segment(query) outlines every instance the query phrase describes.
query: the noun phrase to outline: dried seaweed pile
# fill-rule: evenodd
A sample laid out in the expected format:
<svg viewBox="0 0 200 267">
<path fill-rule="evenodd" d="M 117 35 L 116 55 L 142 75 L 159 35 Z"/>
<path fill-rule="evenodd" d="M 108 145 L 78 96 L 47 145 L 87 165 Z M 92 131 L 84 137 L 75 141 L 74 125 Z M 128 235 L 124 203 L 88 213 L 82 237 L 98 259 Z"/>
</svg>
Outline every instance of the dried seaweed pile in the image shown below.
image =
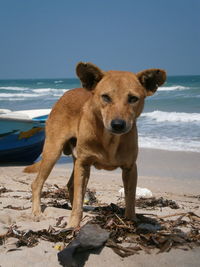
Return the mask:
<svg viewBox="0 0 200 267">
<path fill-rule="evenodd" d="M 68 201 L 69 203 L 69 193 L 66 187 L 60 187 L 57 185 L 55 183 L 53 188 L 49 188 L 47 191 L 43 191 L 41 197 L 44 199 L 49 199 L 46 204 L 53 207 L 67 209 L 69 208 Z"/>
<path fill-rule="evenodd" d="M 157 206 L 157 208 L 170 207 L 172 209 L 179 209 L 179 205 L 174 201 L 172 200 L 162 198 L 164 197 L 157 198 L 153 197 L 151 198 L 146 198 L 148 199 L 142 198 L 140 198 L 136 200 L 136 206 L 140 208 L 151 209 L 155 209 Z"/>
<path fill-rule="evenodd" d="M 185 213 L 178 213 L 162 217 L 159 217 L 155 215 L 138 215 L 138 221 L 134 223 L 134 222 L 127 220 L 123 217 L 124 209 L 114 204 L 110 204 L 112 205 L 96 208 L 94 212 L 95 216 L 89 221 L 91 223 L 99 225 L 110 233 L 110 237 L 106 244 L 107 246 L 112 248 L 116 253 L 122 257 L 124 257 L 135 254 L 142 250 L 150 254 L 152 250 L 157 249 L 159 253 L 168 251 L 173 248 L 180 248 L 186 250 L 200 245 L 200 217 L 191 212 Z M 0 237 L 0 244 L 3 244 L 4 240 L 10 237 L 18 238 L 17 247 L 24 246 L 32 247 L 38 244 L 40 239 L 56 243 L 57 242 L 62 242 L 66 245 L 74 239 L 75 233 L 72 229 L 65 229 L 57 230 L 51 226 L 48 230 L 33 231 L 31 230 L 25 232 L 18 230 L 16 225 L 11 227 L 6 234 Z M 60 224 L 63 218 L 58 219 L 57 227 Z"/>
<path fill-rule="evenodd" d="M 177 213 L 160 217 L 154 214 L 143 214 L 137 215 L 137 222 L 130 221 L 124 218 L 124 203 L 120 206 L 112 203 L 109 205 L 94 208 L 92 217 L 87 215 L 87 222 L 98 225 L 102 228 L 109 232 L 109 238 L 106 245 L 114 250 L 119 256 L 124 257 L 138 253 L 142 250 L 149 254 L 156 249 L 159 253 L 171 250 L 173 248 L 180 248 L 186 250 L 200 245 L 200 217 L 192 212 Z M 37 245 L 42 239 L 51 242 L 63 242 L 64 246 L 75 239 L 80 229 L 65 229 L 67 226 L 64 217 L 58 217 L 55 228 L 52 227 L 38 231 L 22 231 L 18 229 L 17 225 L 14 225 L 9 228 L 6 234 L 0 236 L 0 246 L 10 237 L 14 237 L 19 240 L 16 244 L 17 248 L 23 246 L 32 247 Z M 47 200 L 47 204 L 59 208 L 68 208 L 69 195 L 65 187 L 61 188 L 55 185 L 44 192 L 41 196 Z M 151 198 L 147 199 L 137 199 L 136 207 L 147 210 L 168 207 L 175 209 L 179 208 L 178 204 L 174 201 L 161 198 Z M 98 203 L 94 191 L 88 190 L 86 194 L 87 198 L 85 203 L 90 205 Z M 5 188 L 0 187 L 0 195 L 10 191 Z M 4 207 L 19 210 L 24 208 L 10 206 Z M 63 224 L 63 218 L 65 222 Z"/>
<path fill-rule="evenodd" d="M 12 190 L 10 190 L 4 187 L 5 186 L 0 186 L 0 197 L 2 193 L 12 192 Z"/>
<path fill-rule="evenodd" d="M 69 209 L 69 204 L 68 206 L 69 200 L 69 193 L 66 187 L 59 187 L 59 186 L 55 184 L 54 187 L 42 192 L 42 198 L 48 199 L 52 199 L 46 203 L 48 206 L 52 206 L 58 208 Z M 87 189 L 86 192 L 84 202 L 85 205 L 92 205 L 97 203 L 96 192 L 93 190 Z"/>
<path fill-rule="evenodd" d="M 66 187 L 59 187 L 58 185 L 54 184 L 54 188 L 50 188 L 46 191 L 43 191 L 41 197 L 44 198 L 50 198 L 58 200 L 62 199 L 63 200 L 69 200 L 69 195 L 68 191 Z"/>
<path fill-rule="evenodd" d="M 14 237 L 18 239 L 18 243 L 17 241 L 16 246 L 18 248 L 22 246 L 32 247 L 36 246 L 39 242 L 40 239 L 43 240 L 51 242 L 59 242 L 68 243 L 73 239 L 72 230 L 73 229 L 67 229 L 57 230 L 53 227 L 49 227 L 49 229 L 45 229 L 37 231 L 27 230 L 29 231 L 24 231 L 18 230 L 18 229 L 17 225 L 12 225 L 8 230 L 6 234 L 4 235 L 0 235 L 0 245 L 2 245 L 6 239 L 10 237 Z"/>
<path fill-rule="evenodd" d="M 124 257 L 138 253 L 139 250 L 143 250 L 147 253 L 151 253 L 152 249 L 158 249 L 158 253 L 168 251 L 173 248 L 180 248 L 186 250 L 200 245 L 200 217 L 191 212 L 185 213 L 178 213 L 163 217 L 159 217 L 155 215 L 137 215 L 138 221 L 134 223 L 123 218 L 124 210 L 113 204 L 109 206 L 98 208 L 98 214 L 92 220 L 92 222 L 101 226 L 102 228 L 110 231 L 110 239 L 107 243 L 107 246 L 111 247 L 116 253 L 122 257 Z M 172 217 L 177 219 L 167 219 Z"/>
</svg>

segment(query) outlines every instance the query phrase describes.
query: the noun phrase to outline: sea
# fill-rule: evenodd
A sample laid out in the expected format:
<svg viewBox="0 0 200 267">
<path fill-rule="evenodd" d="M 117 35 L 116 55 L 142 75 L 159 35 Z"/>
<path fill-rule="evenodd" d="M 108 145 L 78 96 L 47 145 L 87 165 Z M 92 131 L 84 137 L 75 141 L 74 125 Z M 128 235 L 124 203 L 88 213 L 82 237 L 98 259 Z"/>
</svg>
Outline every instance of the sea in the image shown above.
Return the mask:
<svg viewBox="0 0 200 267">
<path fill-rule="evenodd" d="M 147 98 L 146 101 L 144 110 L 137 122 L 139 138 L 139 146 L 144 148 L 161 149 L 173 151 L 187 151 L 200 152 L 200 76 L 170 76 L 164 86 L 158 88 L 157 92 L 152 96 Z M 72 88 L 80 87 L 80 83 L 78 79 L 22 79 L 20 80 L 0 80 L 0 109 L 11 109 L 12 111 L 32 109 L 51 108 L 58 99 L 68 90 Z"/>
</svg>

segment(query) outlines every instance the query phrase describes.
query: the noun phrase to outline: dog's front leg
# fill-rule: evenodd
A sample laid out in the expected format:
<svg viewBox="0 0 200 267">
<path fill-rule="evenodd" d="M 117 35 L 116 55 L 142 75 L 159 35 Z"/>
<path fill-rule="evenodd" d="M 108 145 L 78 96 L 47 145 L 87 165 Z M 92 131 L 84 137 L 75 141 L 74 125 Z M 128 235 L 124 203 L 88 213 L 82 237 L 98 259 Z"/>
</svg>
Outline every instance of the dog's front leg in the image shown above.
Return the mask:
<svg viewBox="0 0 200 267">
<path fill-rule="evenodd" d="M 72 210 L 68 226 L 76 228 L 75 227 L 79 226 L 80 222 L 82 218 L 83 208 L 83 201 L 87 185 L 89 179 L 90 171 L 90 166 L 88 165 L 83 164 L 83 162 L 82 161 L 77 159 L 75 163 L 74 170 L 74 193 Z"/>
<path fill-rule="evenodd" d="M 137 185 L 137 168 L 136 163 L 130 168 L 122 168 L 122 175 L 124 187 L 125 197 L 125 202 L 126 206 L 125 211 L 125 217 L 132 220 L 136 219 L 135 208 L 136 187 Z"/>
</svg>

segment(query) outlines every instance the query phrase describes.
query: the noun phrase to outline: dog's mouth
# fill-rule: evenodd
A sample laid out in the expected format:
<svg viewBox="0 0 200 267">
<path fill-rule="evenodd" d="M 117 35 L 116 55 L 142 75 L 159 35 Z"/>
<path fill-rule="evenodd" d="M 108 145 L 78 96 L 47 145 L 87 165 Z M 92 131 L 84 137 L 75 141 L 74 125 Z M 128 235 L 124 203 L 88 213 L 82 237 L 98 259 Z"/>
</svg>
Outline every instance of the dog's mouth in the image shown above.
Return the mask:
<svg viewBox="0 0 200 267">
<path fill-rule="evenodd" d="M 130 130 L 125 130 L 121 131 L 117 130 L 110 130 L 109 128 L 109 131 L 113 134 L 117 135 L 121 135 L 126 133 Z"/>
</svg>

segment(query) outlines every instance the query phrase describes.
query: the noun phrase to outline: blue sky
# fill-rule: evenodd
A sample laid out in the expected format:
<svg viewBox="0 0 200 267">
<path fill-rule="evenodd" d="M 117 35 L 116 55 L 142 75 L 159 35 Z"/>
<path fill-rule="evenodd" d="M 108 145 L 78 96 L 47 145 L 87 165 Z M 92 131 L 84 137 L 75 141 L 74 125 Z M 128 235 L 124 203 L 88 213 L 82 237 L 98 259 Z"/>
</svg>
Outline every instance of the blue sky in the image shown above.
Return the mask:
<svg viewBox="0 0 200 267">
<path fill-rule="evenodd" d="M 200 74 L 200 0 L 96 0 L 0 0 L 0 79 L 15 78 L 42 78 L 75 77 L 75 65 L 80 61 L 91 61 L 103 69 L 127 70 L 135 72 L 146 68 L 157 67 L 166 69 L 169 75 Z"/>
</svg>

